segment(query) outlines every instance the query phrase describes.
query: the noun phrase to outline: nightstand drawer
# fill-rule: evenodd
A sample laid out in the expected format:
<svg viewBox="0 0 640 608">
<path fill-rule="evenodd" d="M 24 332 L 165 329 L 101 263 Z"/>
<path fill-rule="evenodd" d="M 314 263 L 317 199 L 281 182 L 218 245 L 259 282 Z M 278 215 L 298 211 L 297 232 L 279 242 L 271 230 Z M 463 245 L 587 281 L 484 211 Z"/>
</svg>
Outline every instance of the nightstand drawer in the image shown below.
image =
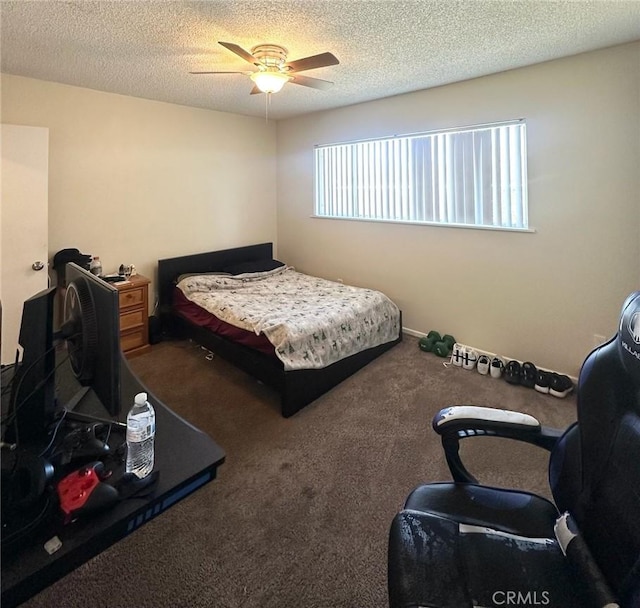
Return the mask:
<svg viewBox="0 0 640 608">
<path fill-rule="evenodd" d="M 120 291 L 119 296 L 119 306 L 121 309 L 130 307 L 138 305 L 141 305 L 144 301 L 145 292 L 143 287 L 139 287 L 137 288 L 129 289 L 125 291 Z"/>
<path fill-rule="evenodd" d="M 148 341 L 148 290 L 150 282 L 146 277 L 139 275 L 130 276 L 129 281 L 114 284 L 119 293 L 120 341 L 122 351 L 129 357 L 148 352 L 150 348 Z"/>
<path fill-rule="evenodd" d="M 145 322 L 145 316 L 144 312 L 141 308 L 140 310 L 135 310 L 131 312 L 122 313 L 120 316 L 120 328 L 121 332 L 138 327 L 143 327 Z"/>
<path fill-rule="evenodd" d="M 142 346 L 147 345 L 147 340 L 146 335 L 142 327 L 139 329 L 134 331 L 123 333 L 120 338 L 121 348 L 124 353 L 131 350 Z"/>
</svg>

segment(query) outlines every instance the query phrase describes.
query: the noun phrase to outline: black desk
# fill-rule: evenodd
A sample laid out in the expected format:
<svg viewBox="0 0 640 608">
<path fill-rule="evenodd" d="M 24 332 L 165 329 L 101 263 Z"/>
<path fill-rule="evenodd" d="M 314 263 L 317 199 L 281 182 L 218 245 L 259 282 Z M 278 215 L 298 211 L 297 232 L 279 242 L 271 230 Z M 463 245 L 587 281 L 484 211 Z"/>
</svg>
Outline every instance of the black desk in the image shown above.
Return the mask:
<svg viewBox="0 0 640 608">
<path fill-rule="evenodd" d="M 175 414 L 143 386 L 123 358 L 122 363 L 122 385 L 123 411 L 119 419 L 124 419 L 136 393 L 146 390 L 156 413 L 155 467 L 160 473 L 158 485 L 153 495 L 145 499 L 136 498 L 123 501 L 108 511 L 65 526 L 57 525 L 43 530 L 32 544 L 21 549 L 18 554 L 2 561 L 1 602 L 3 608 L 9 608 L 23 602 L 155 517 L 216 477 L 217 467 L 224 462 L 225 453 L 212 439 Z M 75 409 L 81 412 L 109 418 L 94 394 L 90 391 Z M 51 556 L 45 550 L 42 543 L 55 535 L 62 541 L 62 547 Z M 65 373 L 63 365 L 58 375 L 71 374 L 70 368 Z"/>
</svg>

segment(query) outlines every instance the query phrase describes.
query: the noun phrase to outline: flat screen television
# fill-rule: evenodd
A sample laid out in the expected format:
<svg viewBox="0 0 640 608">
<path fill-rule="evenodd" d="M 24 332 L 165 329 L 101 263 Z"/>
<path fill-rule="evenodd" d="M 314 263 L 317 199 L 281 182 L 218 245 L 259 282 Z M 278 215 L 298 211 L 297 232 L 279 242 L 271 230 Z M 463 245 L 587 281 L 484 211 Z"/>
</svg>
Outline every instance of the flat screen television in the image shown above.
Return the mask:
<svg viewBox="0 0 640 608">
<path fill-rule="evenodd" d="M 49 427 L 59 412 L 65 407 L 65 403 L 58 403 L 55 392 L 56 366 L 61 365 L 67 355 L 78 384 L 92 390 L 110 415 L 115 418 L 120 413 L 121 403 L 119 316 L 118 291 L 111 285 L 74 263 L 68 263 L 66 270 L 67 285 L 64 303 L 64 319 L 59 331 L 54 330 L 54 314 L 55 288 L 45 289 L 24 302 L 19 339 L 22 350 L 22 358 L 16 362 L 8 411 L 3 420 L 5 442 L 21 444 L 39 443 L 46 440 Z M 66 349 L 55 348 L 64 341 Z"/>
</svg>

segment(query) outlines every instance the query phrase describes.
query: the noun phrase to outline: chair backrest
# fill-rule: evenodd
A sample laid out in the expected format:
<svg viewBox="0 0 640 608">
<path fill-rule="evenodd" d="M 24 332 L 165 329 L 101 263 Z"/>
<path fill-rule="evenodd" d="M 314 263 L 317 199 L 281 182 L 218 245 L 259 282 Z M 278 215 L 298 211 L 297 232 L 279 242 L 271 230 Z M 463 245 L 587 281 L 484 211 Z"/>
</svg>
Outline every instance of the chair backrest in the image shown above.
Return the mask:
<svg viewBox="0 0 640 608">
<path fill-rule="evenodd" d="M 593 351 L 586 359 L 581 369 L 577 390 L 578 425 L 567 433 L 557 454 L 552 454 L 551 477 L 552 489 L 559 507 L 572 513 L 595 559 L 614 591 L 631 606 L 630 597 L 640 593 L 640 292 L 635 292 L 628 297 L 623 306 L 618 331 L 613 338 Z M 562 461 L 562 473 L 554 472 L 553 459 Z M 574 484 L 569 492 L 562 485 Z"/>
</svg>

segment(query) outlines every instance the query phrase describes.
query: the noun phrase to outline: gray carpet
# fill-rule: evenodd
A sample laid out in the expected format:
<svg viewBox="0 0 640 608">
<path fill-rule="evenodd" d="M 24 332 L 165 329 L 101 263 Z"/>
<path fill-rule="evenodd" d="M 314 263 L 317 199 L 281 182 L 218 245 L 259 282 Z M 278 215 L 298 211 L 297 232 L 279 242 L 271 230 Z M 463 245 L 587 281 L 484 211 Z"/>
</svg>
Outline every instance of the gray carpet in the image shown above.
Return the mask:
<svg viewBox="0 0 640 608">
<path fill-rule="evenodd" d="M 212 436 L 228 453 L 217 479 L 26 603 L 29 608 L 56 606 L 74 607 L 233 608 L 381 608 L 387 605 L 386 574 L 387 535 L 390 523 L 410 489 L 423 482 L 450 479 L 438 439 L 430 427 L 432 416 L 443 406 L 469 403 L 514 409 L 531 413 L 547 425 L 563 428 L 575 419 L 575 397 L 559 399 L 469 371 L 443 365 L 443 360 L 419 350 L 416 338 L 405 336 L 405 341 L 288 420 L 280 417 L 277 395 L 218 358 L 208 361 L 203 350 L 188 342 L 164 342 L 154 346 L 151 353 L 132 360 L 133 369 L 154 394 L 183 417 Z M 461 451 L 465 461 L 483 483 L 528 489 L 547 495 L 547 453 L 530 446 L 493 438 L 466 440 Z"/>
</svg>

